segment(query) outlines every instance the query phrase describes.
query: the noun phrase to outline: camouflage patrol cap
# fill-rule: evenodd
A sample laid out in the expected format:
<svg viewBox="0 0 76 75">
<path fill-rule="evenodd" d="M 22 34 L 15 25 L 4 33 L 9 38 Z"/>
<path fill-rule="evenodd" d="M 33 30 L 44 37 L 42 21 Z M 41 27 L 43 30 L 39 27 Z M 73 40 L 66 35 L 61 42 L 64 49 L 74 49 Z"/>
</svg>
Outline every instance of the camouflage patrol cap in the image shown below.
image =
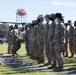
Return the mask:
<svg viewBox="0 0 76 75">
<path fill-rule="evenodd" d="M 63 17 L 61 13 L 56 13 L 56 17 L 61 19 L 62 21 L 63 19 Z"/>
<path fill-rule="evenodd" d="M 74 21 L 74 25 L 76 28 L 76 21 Z"/>
<path fill-rule="evenodd" d="M 32 22 L 32 25 L 35 21 L 34 19 Z"/>
<path fill-rule="evenodd" d="M 76 23 L 76 21 L 73 22 Z"/>
<path fill-rule="evenodd" d="M 18 29 L 18 24 L 15 24 L 14 28 L 17 29 Z"/>
<path fill-rule="evenodd" d="M 18 24 L 15 24 L 15 27 L 18 27 Z"/>
<path fill-rule="evenodd" d="M 71 20 L 68 20 L 68 22 L 71 22 Z"/>
<path fill-rule="evenodd" d="M 53 21 L 54 21 L 55 17 L 56 19 L 56 14 L 52 13 L 50 16 L 50 20 Z"/>
<path fill-rule="evenodd" d="M 56 14 L 52 13 L 50 16 L 50 18 L 55 18 L 56 16 Z"/>
<path fill-rule="evenodd" d="M 28 23 L 27 27 L 30 27 L 31 25 L 31 23 Z"/>
<path fill-rule="evenodd" d="M 48 13 L 46 16 L 45 14 L 45 18 L 49 18 L 50 20 L 50 15 Z"/>
<path fill-rule="evenodd" d="M 44 18 L 42 14 L 38 16 L 37 19 Z"/>
<path fill-rule="evenodd" d="M 25 27 L 28 27 L 28 25 L 25 25 Z"/>
</svg>

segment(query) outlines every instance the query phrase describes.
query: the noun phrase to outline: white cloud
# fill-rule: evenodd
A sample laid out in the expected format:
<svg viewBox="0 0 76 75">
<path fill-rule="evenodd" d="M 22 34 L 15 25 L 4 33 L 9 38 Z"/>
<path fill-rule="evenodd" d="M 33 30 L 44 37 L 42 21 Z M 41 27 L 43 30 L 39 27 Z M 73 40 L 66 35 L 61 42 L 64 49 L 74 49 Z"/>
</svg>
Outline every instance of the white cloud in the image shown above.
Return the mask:
<svg viewBox="0 0 76 75">
<path fill-rule="evenodd" d="M 51 2 L 51 5 L 57 5 L 68 6 L 76 6 L 76 3 L 72 2 L 65 2 L 67 3 L 63 2 L 55 1 L 56 2 Z"/>
<path fill-rule="evenodd" d="M 52 5 L 62 5 L 62 2 L 51 2 Z"/>
</svg>

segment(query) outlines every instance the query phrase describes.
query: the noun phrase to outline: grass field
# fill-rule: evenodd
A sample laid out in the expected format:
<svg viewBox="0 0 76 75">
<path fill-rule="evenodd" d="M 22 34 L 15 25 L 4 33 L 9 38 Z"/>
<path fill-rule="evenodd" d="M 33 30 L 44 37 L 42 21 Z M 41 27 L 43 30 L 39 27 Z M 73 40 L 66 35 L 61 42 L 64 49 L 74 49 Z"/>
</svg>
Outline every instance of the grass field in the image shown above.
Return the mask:
<svg viewBox="0 0 76 75">
<path fill-rule="evenodd" d="M 0 75 L 67 75 L 65 74 L 58 73 L 48 72 L 40 72 L 28 71 L 27 72 L 19 70 L 20 69 L 16 69 L 9 67 L 1 65 L 0 66 Z"/>
<path fill-rule="evenodd" d="M 5 54 L 9 51 L 6 50 L 8 50 L 8 46 L 7 43 L 3 43 L 5 44 L 0 44 L 0 56 L 1 54 Z M 20 50 L 19 49 L 18 53 L 24 55 L 22 54 L 26 54 L 25 45 L 26 44 L 22 44 Z"/>
<path fill-rule="evenodd" d="M 30 71 L 26 72 L 18 69 L 17 68 L 13 68 L 8 66 L 0 65 L 0 75 L 65 75 L 67 74 L 63 74 L 51 72 L 36 72 Z M 76 58 L 70 58 L 72 59 L 65 58 L 64 61 L 64 68 L 65 70 L 69 70 L 70 72 L 70 70 L 76 72 Z M 0 43 L 0 55 L 6 55 L 7 51 L 7 49 L 8 45 L 6 43 L 2 45 Z M 22 45 L 19 51 L 18 52 L 19 56 L 17 57 L 28 56 L 26 55 L 25 44 L 22 44 Z M 30 60 L 26 61 L 27 60 L 23 61 L 25 64 L 39 65 L 44 65 L 42 64 L 38 64 L 36 60 Z"/>
</svg>

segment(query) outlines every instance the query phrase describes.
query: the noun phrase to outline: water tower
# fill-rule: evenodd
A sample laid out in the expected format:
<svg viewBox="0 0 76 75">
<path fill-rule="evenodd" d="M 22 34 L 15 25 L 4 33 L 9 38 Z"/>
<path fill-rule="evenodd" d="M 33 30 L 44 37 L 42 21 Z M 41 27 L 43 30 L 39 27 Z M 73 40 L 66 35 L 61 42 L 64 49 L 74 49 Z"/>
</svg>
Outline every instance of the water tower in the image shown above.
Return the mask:
<svg viewBox="0 0 76 75">
<path fill-rule="evenodd" d="M 16 16 L 16 22 L 19 23 L 27 23 L 27 14 L 25 10 L 21 8 L 22 9 L 17 9 Z"/>
</svg>

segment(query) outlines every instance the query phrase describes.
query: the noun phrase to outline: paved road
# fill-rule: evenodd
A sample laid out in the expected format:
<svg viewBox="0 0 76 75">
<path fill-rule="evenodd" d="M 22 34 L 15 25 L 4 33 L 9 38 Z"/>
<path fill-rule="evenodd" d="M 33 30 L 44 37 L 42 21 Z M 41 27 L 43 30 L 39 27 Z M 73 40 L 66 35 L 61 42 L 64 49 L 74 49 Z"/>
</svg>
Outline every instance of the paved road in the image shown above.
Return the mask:
<svg viewBox="0 0 76 75">
<path fill-rule="evenodd" d="M 45 72 L 43 71 L 52 72 L 58 72 L 60 71 L 53 71 L 53 69 L 47 69 L 47 66 L 43 67 L 33 66 L 29 64 L 23 64 L 22 61 L 23 60 L 29 61 L 27 60 L 33 60 L 28 57 L 21 57 L 19 58 L 7 56 L 0 56 L 0 63 L 4 65 L 10 66 L 16 68 L 20 68 L 22 70 L 29 71 L 27 70 L 32 71 L 41 71 Z M 60 72 L 60 73 L 64 73 L 68 75 L 76 75 L 76 72 L 74 72 L 71 70 L 76 68 L 70 68 L 72 69 L 68 69 L 61 71 Z"/>
</svg>

